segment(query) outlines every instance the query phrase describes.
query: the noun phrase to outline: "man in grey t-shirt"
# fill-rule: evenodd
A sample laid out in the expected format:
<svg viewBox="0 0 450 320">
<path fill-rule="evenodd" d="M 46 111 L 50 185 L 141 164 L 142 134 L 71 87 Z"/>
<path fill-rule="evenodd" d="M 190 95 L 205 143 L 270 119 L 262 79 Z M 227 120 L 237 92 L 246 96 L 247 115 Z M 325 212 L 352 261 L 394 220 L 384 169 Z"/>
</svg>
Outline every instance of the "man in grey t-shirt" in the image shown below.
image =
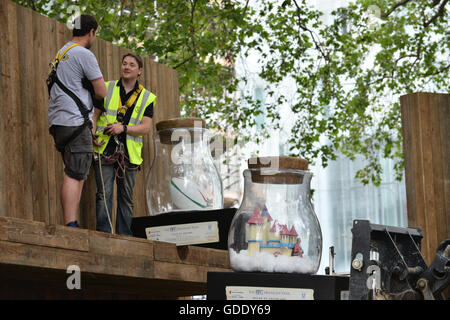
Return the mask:
<svg viewBox="0 0 450 320">
<path fill-rule="evenodd" d="M 83 104 L 91 110 L 93 103 L 92 98 L 90 93 L 87 89 L 83 87 L 82 80 L 85 76 L 89 81 L 94 81 L 99 79 L 103 79 L 96 57 L 91 51 L 80 45 L 78 45 L 68 50 L 59 64 L 57 71 L 58 77 L 63 84 L 80 99 Z M 84 119 L 75 101 L 61 89 L 57 84 L 52 87 L 50 98 L 48 118 L 50 126 L 54 125 L 67 126 L 79 126 L 84 123 Z M 70 41 L 61 48 L 61 53 L 64 51 L 75 42 Z M 92 118 L 93 108 L 89 118 Z"/>
<path fill-rule="evenodd" d="M 84 182 L 87 178 L 92 160 L 93 149 L 91 128 L 85 121 L 79 107 L 72 97 L 65 93 L 59 84 L 55 83 L 51 88 L 50 95 L 48 118 L 50 126 L 49 130 L 55 141 L 56 148 L 61 152 L 64 164 L 64 178 L 61 188 L 61 200 L 64 216 L 64 224 L 73 227 L 79 227 L 76 218 Z M 60 60 L 57 69 L 57 76 L 61 83 L 79 99 L 87 110 L 92 110 L 89 115 L 89 119 L 92 119 L 93 109 L 93 102 L 90 91 L 86 87 L 86 81 L 92 85 L 96 99 L 103 99 L 106 95 L 106 86 L 95 56 L 89 49 L 96 37 L 98 25 L 94 17 L 84 14 L 76 19 L 72 40 L 65 44 L 59 52 L 60 56 L 71 45 L 77 44 L 68 50 Z"/>
</svg>

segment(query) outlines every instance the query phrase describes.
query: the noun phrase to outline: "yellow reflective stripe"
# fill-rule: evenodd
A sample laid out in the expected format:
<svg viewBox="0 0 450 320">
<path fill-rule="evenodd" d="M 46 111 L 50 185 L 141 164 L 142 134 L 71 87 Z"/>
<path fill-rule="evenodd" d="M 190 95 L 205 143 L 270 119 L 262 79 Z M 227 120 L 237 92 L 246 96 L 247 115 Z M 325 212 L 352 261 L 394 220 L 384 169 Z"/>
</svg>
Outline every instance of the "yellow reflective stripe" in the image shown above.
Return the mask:
<svg viewBox="0 0 450 320">
<path fill-rule="evenodd" d="M 106 97 L 105 104 L 106 108 L 110 107 L 109 106 L 109 104 L 112 98 L 114 89 L 116 85 L 116 81 L 111 81 L 108 86 L 108 89 Z"/>
<path fill-rule="evenodd" d="M 143 140 L 142 136 L 137 136 L 127 135 L 127 140 L 129 140 L 139 143 L 143 143 Z"/>
<path fill-rule="evenodd" d="M 111 116 L 116 117 L 117 115 L 117 110 L 113 110 L 107 109 L 106 115 L 107 114 L 109 116 Z"/>
<path fill-rule="evenodd" d="M 96 131 L 101 132 L 107 127 L 105 126 L 97 126 Z"/>
<path fill-rule="evenodd" d="M 148 99 L 150 95 L 150 91 L 146 90 L 142 101 L 141 104 L 141 108 L 138 115 L 137 120 L 136 122 L 141 120 L 142 118 L 143 113 Z"/>
<path fill-rule="evenodd" d="M 141 122 L 140 121 L 141 116 L 145 108 L 145 105 L 147 101 L 150 94 L 151 93 L 147 90 L 145 90 L 145 92 L 141 101 L 138 106 L 140 107 L 138 116 L 134 117 L 133 116 L 134 114 L 135 116 L 136 112 L 133 112 L 132 116 L 129 123 L 129 124 L 133 125 L 136 125 Z M 134 111 L 135 111 L 137 106 L 136 106 Z"/>
</svg>

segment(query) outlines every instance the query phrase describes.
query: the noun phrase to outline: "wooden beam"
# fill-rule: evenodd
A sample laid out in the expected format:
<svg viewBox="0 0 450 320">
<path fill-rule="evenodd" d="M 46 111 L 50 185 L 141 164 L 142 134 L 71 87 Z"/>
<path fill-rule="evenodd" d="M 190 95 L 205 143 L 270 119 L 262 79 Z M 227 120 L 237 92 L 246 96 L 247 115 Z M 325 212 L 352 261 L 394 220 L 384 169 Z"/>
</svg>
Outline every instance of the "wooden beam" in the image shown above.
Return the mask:
<svg viewBox="0 0 450 320">
<path fill-rule="evenodd" d="M 89 251 L 89 239 L 88 230 L 83 229 L 69 228 L 59 225 L 46 225 L 42 222 L 32 221 L 15 218 L 7 218 L 7 240 L 13 242 L 17 242 L 29 244 L 35 244 L 40 246 L 44 246 L 82 251 Z"/>
<path fill-rule="evenodd" d="M 159 242 L 155 242 L 154 248 L 155 254 L 155 259 L 159 261 L 182 263 L 223 268 L 229 269 L 231 268 L 228 255 L 223 253 L 223 250 L 213 249 L 203 250 L 206 248 L 191 246 L 175 246 L 171 243 Z"/>
<path fill-rule="evenodd" d="M 115 235 L 83 229 L 76 229 L 62 226 L 48 225 L 42 222 L 0 216 L 0 298 L 78 298 L 85 299 L 100 298 L 175 298 L 181 296 L 206 294 L 207 271 L 231 272 L 227 251 L 214 249 L 188 246 L 177 247 L 173 244 Z M 66 285 L 67 275 L 66 270 L 71 265 L 77 265 L 81 270 L 82 292 L 68 292 Z M 49 289 L 36 292 L 44 287 Z"/>
<path fill-rule="evenodd" d="M 2 217 L 0 215 L 0 241 L 3 240 L 8 240 L 8 218 Z"/>
<path fill-rule="evenodd" d="M 183 264 L 183 268 L 179 266 L 181 265 L 168 262 L 155 261 L 154 265 L 155 271 L 154 275 L 155 279 L 175 280 L 184 281 L 188 281 L 202 283 L 206 285 L 207 279 L 207 272 L 231 272 L 231 270 L 222 268 L 213 268 L 205 266 L 191 265 L 187 264 Z"/>
</svg>

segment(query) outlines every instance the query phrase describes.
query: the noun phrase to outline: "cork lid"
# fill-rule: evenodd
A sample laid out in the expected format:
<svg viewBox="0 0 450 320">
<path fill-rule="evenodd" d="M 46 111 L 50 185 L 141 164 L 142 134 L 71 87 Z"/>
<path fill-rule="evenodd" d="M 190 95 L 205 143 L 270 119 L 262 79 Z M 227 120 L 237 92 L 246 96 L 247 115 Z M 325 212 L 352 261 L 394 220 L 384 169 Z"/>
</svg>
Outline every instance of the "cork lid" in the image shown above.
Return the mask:
<svg viewBox="0 0 450 320">
<path fill-rule="evenodd" d="M 168 119 L 160 121 L 156 124 L 156 130 L 158 131 L 167 130 L 165 129 L 184 128 L 197 127 L 206 128 L 206 121 L 200 118 L 191 117 L 189 118 L 176 118 Z"/>
<path fill-rule="evenodd" d="M 248 168 L 251 169 L 252 182 L 272 184 L 302 184 L 304 172 L 308 169 L 308 161 L 301 158 L 282 156 L 271 156 L 269 157 L 260 157 L 250 158 L 248 161 Z M 289 172 L 283 171 L 283 169 L 292 169 Z M 293 171 L 298 169 L 298 172 Z"/>
<path fill-rule="evenodd" d="M 199 134 L 198 131 L 190 130 L 190 132 L 183 132 L 174 135 L 176 129 L 186 129 L 193 128 L 206 129 L 206 123 L 204 119 L 198 118 L 173 118 L 160 121 L 156 124 L 156 134 L 159 135 L 160 141 L 164 144 L 175 145 L 181 142 L 185 136 L 190 142 L 196 142 L 203 138 L 203 134 Z"/>
<path fill-rule="evenodd" d="M 260 157 L 250 158 L 248 161 L 248 169 L 265 168 L 276 168 L 285 169 L 304 170 L 308 170 L 308 161 L 304 159 L 300 158 L 284 156 L 270 156 L 266 157 Z"/>
</svg>

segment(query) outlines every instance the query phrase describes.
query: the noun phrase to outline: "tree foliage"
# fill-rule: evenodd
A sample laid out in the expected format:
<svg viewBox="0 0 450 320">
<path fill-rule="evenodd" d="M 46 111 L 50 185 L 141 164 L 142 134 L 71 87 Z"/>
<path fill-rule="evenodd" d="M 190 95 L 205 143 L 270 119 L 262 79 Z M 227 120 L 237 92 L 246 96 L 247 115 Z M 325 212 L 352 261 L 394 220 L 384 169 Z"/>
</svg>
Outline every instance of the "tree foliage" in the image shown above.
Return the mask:
<svg viewBox="0 0 450 320">
<path fill-rule="evenodd" d="M 290 107 L 297 118 L 291 133 L 291 149 L 293 154 L 301 154 L 310 159 L 320 159 L 323 166 L 341 153 L 353 159 L 358 155 L 363 155 L 368 165 L 357 172 L 357 177 L 364 183 L 380 184 L 381 170 L 380 157 L 394 159 L 397 179 L 401 179 L 403 171 L 403 155 L 399 96 L 417 91 L 449 92 L 450 40 L 448 13 L 448 1 L 391 1 L 387 0 L 377 1 L 360 0 L 333 12 L 333 22 L 327 25 L 321 23 L 318 13 L 307 6 L 304 0 L 285 0 L 279 7 L 267 2 L 258 14 L 266 21 L 264 41 L 271 39 L 268 43 L 270 55 L 260 63 L 264 66 L 261 76 L 269 82 L 271 89 L 285 77 L 293 77 L 297 85 L 296 102 Z"/>
<path fill-rule="evenodd" d="M 95 15 L 101 27 L 99 37 L 146 55 L 152 55 L 160 62 L 178 70 L 182 112 L 187 115 L 204 117 L 210 126 L 229 126 L 242 133 L 254 126 L 256 117 L 264 112 L 266 116 L 266 129 L 279 126 L 279 104 L 288 103 L 295 118 L 289 141 L 292 155 L 305 157 L 312 162 L 319 160 L 323 166 L 341 154 L 353 159 L 359 154 L 366 159 L 367 166 L 358 171 L 357 176 L 362 182 L 378 185 L 381 181 L 380 157 L 394 159 L 397 179 L 401 179 L 403 171 L 403 156 L 399 97 L 404 94 L 421 91 L 449 93 L 450 45 L 450 30 L 448 8 L 448 0 L 355 0 L 348 5 L 333 11 L 331 23 L 323 23 L 320 12 L 310 6 L 306 0 L 267 0 L 263 1 L 199 0 L 148 1 L 134 0 L 81 0 L 77 1 L 19 0 L 17 2 L 63 22 L 71 15 L 70 5 L 77 5 L 85 12 Z M 245 83 L 246 78 L 237 78 L 233 66 L 240 54 L 254 60 L 253 52 L 257 52 L 261 69 L 259 75 L 267 84 L 266 93 L 274 98 L 267 105 L 241 94 L 238 88 L 239 81 Z M 295 84 L 293 98 L 277 94 L 285 78 L 290 78 Z"/>
</svg>

